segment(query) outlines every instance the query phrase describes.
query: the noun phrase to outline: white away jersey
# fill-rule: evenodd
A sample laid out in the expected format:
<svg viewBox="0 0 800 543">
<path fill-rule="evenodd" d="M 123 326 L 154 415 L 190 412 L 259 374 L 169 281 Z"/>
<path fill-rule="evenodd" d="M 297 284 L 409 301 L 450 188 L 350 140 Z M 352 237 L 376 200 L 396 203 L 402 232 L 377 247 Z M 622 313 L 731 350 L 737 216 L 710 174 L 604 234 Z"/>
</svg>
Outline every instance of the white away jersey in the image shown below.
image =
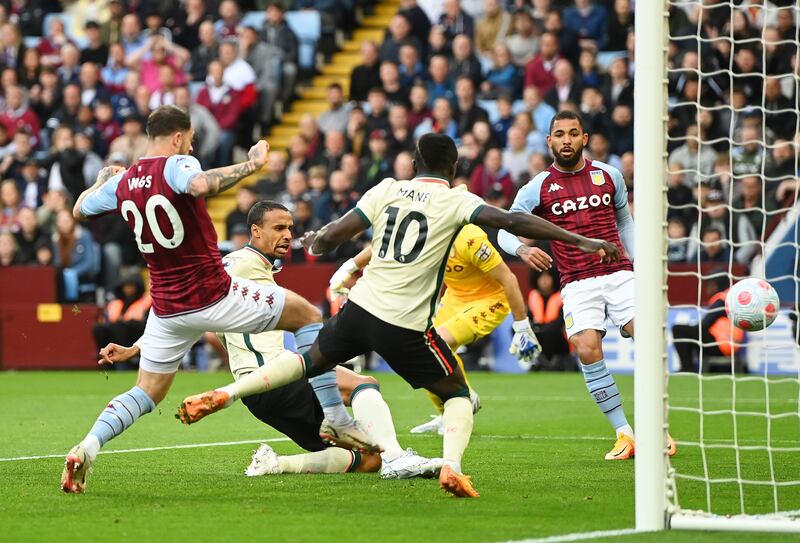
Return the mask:
<svg viewBox="0 0 800 543">
<path fill-rule="evenodd" d="M 349 299 L 385 322 L 402 328 L 423 331 L 430 327 L 440 292 L 444 269 L 451 245 L 462 226 L 473 221 L 479 210 L 485 204 L 481 198 L 468 192 L 465 186 L 450 189 L 448 181 L 443 178 L 427 175 L 408 180 L 386 179 L 365 193 L 354 209 L 365 222 L 373 227 L 372 257 L 362 276 L 350 291 Z"/>
<path fill-rule="evenodd" d="M 236 379 L 255 370 L 267 360 L 284 351 L 284 332 L 279 330 L 273 330 L 256 334 L 228 333 L 220 334 L 220 338 L 228 352 L 230 369 Z M 223 265 L 230 276 L 245 278 L 262 284 L 275 284 L 274 275 L 277 271 L 270 259 L 256 249 L 248 245 L 241 249 L 233 252 L 223 258 Z"/>
</svg>

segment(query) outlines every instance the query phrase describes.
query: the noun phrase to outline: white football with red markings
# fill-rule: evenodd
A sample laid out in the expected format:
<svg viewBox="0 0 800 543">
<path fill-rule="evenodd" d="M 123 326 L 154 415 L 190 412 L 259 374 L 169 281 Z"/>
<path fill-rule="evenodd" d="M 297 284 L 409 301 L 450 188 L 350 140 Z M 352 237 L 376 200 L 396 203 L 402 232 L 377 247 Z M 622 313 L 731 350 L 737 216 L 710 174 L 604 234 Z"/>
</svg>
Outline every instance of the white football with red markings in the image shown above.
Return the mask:
<svg viewBox="0 0 800 543">
<path fill-rule="evenodd" d="M 771 325 L 776 318 L 780 307 L 780 301 L 776 291 L 766 280 L 755 278 L 747 278 L 738 282 L 731 287 L 726 298 L 725 306 L 728 316 L 735 326 L 746 331 L 759 331 Z"/>
</svg>

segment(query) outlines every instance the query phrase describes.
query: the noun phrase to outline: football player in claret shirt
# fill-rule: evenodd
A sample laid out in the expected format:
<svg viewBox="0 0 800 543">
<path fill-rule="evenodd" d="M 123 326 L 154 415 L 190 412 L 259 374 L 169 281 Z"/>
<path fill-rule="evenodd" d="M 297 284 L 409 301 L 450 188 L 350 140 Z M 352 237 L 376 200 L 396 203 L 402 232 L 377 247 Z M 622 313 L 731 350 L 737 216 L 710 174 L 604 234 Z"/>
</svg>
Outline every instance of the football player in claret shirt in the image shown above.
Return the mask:
<svg viewBox="0 0 800 543">
<path fill-rule="evenodd" d="M 433 326 L 433 314 L 438 302 L 442 278 L 452 244 L 462 226 L 471 223 L 510 230 L 526 237 L 556 239 L 613 262 L 619 258 L 619 250 L 613 244 L 576 235 L 528 213 L 512 213 L 487 205 L 464 187 L 450 188 L 456 171 L 457 149 L 452 139 L 445 135 L 427 134 L 418 140 L 414 164 L 416 175 L 412 180 L 385 179 L 364 194 L 355 208 L 338 220 L 304 237 L 304 243 L 314 255 L 325 254 L 372 226 L 372 257 L 361 278 L 349 293 L 349 300 L 337 315 L 326 322 L 318 338 L 304 357 L 316 371 L 325 371 L 358 355 L 375 350 L 402 377 L 415 388 L 425 388 L 439 397 L 444 403 L 443 465 L 439 479 L 441 488 L 459 497 L 478 497 L 469 477 L 461 472 L 461 460 L 472 432 L 473 412 L 467 384 L 450 348 Z"/>
<path fill-rule="evenodd" d="M 84 492 L 87 473 L 101 447 L 150 411 L 166 396 L 185 353 L 206 331 L 256 333 L 276 329 L 294 332 L 301 352 L 310 347 L 322 325 L 320 312 L 301 296 L 273 284 L 269 286 L 244 279 L 232 279 L 223 268 L 214 227 L 206 208 L 205 198 L 230 187 L 265 164 L 269 147 L 264 140 L 250 148 L 246 162 L 203 172 L 198 160 L 190 155 L 194 131 L 188 114 L 176 106 L 161 106 L 147 120 L 148 154 L 126 170 L 114 166 L 102 169 L 94 185 L 78 197 L 73 212 L 77 219 L 116 211 L 127 221 L 150 271 L 152 306 L 140 344 L 141 356 L 136 386 L 110 401 L 84 439 L 67 454 L 60 487 L 67 493 Z M 272 361 L 234 383 L 181 406 L 180 419 L 188 423 L 237 400 L 268 389 L 277 388 L 306 376 L 306 363 L 301 355 L 285 351 Z M 347 412 L 336 385 L 336 373 L 316 372 L 312 384 L 327 415 L 319 434 L 340 446 L 373 452 L 380 450 Z"/>
<path fill-rule="evenodd" d="M 558 241 L 550 242 L 560 275 L 565 325 L 569 339 L 577 351 L 588 390 L 615 430 L 617 441 L 605 459 L 616 460 L 632 458 L 635 452 L 634 433 L 625 416 L 617 386 L 605 363 L 602 348 L 606 317 L 619 327 L 623 336 L 634 337 L 633 222 L 628 205 L 626 187 L 621 173 L 613 167 L 598 161 L 587 161 L 582 155 L 589 138 L 577 113 L 562 110 L 553 117 L 547 139 L 555 162 L 519 190 L 510 211 L 532 213 L 571 231 L 610 242 L 627 253 L 615 262 L 607 262 Z M 497 241 L 507 253 L 522 255 L 530 251 L 514 234 L 501 230 Z M 670 455 L 675 454 L 675 444 L 669 436 Z"/>
</svg>

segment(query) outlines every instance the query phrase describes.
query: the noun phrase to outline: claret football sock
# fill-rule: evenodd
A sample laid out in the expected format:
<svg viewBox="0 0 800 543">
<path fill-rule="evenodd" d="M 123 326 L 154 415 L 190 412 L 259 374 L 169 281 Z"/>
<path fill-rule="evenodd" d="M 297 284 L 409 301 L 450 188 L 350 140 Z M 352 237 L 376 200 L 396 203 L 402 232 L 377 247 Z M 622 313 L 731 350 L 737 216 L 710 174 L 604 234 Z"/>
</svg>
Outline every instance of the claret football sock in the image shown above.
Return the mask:
<svg viewBox="0 0 800 543">
<path fill-rule="evenodd" d="M 142 416 L 153 410 L 156 404 L 143 389 L 137 386 L 111 400 L 102 412 L 82 443 L 92 462 L 102 446 L 109 441 L 123 432 Z"/>
<path fill-rule="evenodd" d="M 623 433 L 632 437 L 633 432 L 627 421 L 622 405 L 620 394 L 614 379 L 608 370 L 604 360 L 589 364 L 580 364 L 588 390 L 601 410 L 606 416 L 609 422 L 618 434 Z"/>
<path fill-rule="evenodd" d="M 351 404 L 355 419 L 361 423 L 364 429 L 384 451 L 380 456 L 386 461 L 390 461 L 406 453 L 398 442 L 392 416 L 388 406 L 380 393 L 378 385 L 369 383 L 358 385 L 351 394 Z"/>
</svg>

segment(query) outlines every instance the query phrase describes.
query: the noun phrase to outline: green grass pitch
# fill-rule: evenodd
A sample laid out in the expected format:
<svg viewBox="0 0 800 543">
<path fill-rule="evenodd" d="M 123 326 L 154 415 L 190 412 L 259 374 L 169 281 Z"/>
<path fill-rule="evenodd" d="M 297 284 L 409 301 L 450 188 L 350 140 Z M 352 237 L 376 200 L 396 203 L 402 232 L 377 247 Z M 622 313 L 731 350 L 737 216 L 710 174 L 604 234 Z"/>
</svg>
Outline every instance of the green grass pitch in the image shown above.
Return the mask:
<svg viewBox="0 0 800 543">
<path fill-rule="evenodd" d="M 481 393 L 484 408 L 476 417 L 474 435 L 463 464 L 483 496 L 477 500 L 458 500 L 443 494 L 432 480 L 381 481 L 377 474 L 286 475 L 247 479 L 242 473 L 256 444 L 179 448 L 99 455 L 85 495 L 63 495 L 58 486 L 63 454 L 83 436 L 107 401 L 133 384 L 133 373 L 72 373 L 0 373 L 0 458 L 57 454 L 57 458 L 0 461 L 0 537 L 5 541 L 165 541 L 404 541 L 494 542 L 592 531 L 631 528 L 634 524 L 633 493 L 633 462 L 607 462 L 602 459 L 613 443 L 609 426 L 587 394 L 579 374 L 535 374 L 523 376 L 472 374 L 473 385 Z M 182 426 L 172 417 L 178 402 L 186 395 L 226 383 L 230 374 L 179 374 L 168 398 L 153 412 L 107 446 L 107 451 L 280 438 L 279 434 L 256 421 L 241 404 L 190 427 Z M 431 456 L 441 453 L 440 437 L 409 435 L 409 428 L 427 419 L 432 409 L 426 397 L 391 375 L 379 374 L 384 395 L 392 410 L 401 445 Z M 593 541 L 725 541 L 758 542 L 798 541 L 798 535 L 665 532 Z M 770 413 L 798 413 L 798 383 L 777 382 L 769 386 Z M 766 418 L 746 414 L 736 417 L 737 437 L 743 445 L 763 445 L 767 429 Z M 764 412 L 766 389 L 762 382 L 737 385 L 736 411 Z M 785 416 L 772 421 L 773 447 L 800 447 L 798 416 Z M 735 451 L 724 448 L 708 449 L 709 474 L 717 479 L 736 475 Z M 770 479 L 769 456 L 761 450 L 741 452 L 742 478 Z M 734 417 L 722 414 L 704 418 L 707 443 L 730 444 Z M 729 380 L 706 382 L 703 408 L 721 410 L 731 406 L 732 390 Z M 678 440 L 697 440 L 701 418 L 690 410 L 671 414 L 672 432 Z M 772 467 L 777 481 L 800 479 L 800 453 L 775 451 Z M 671 404 L 697 408 L 697 379 L 679 378 L 670 381 Z M 719 484 L 711 491 L 714 508 L 739 511 L 738 484 Z M 745 486 L 745 505 L 749 511 L 769 511 L 772 505 L 771 487 Z M 682 447 L 674 462 L 680 472 L 700 475 L 703 469 L 699 448 Z M 706 507 L 704 484 L 685 482 L 679 485 L 682 506 Z M 780 488 L 779 499 L 783 510 L 800 509 L 800 486 Z M 632 420 L 632 378 L 618 377 L 627 413 Z M 280 455 L 300 451 L 286 440 L 272 443 Z"/>
</svg>

